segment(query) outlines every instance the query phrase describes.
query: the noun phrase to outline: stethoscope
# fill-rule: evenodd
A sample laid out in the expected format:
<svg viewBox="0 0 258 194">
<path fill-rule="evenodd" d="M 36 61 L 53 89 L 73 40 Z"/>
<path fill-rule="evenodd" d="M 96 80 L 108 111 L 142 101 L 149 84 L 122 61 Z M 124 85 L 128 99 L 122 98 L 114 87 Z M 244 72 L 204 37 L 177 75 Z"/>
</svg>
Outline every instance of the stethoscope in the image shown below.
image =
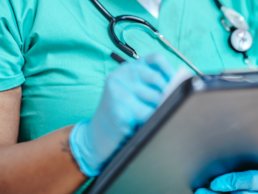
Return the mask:
<svg viewBox="0 0 258 194">
<path fill-rule="evenodd" d="M 109 22 L 108 31 L 111 39 L 116 46 L 122 51 L 129 56 L 136 59 L 140 58 L 138 54 L 134 48 L 133 48 L 125 41 L 120 40 L 115 32 L 115 28 L 119 23 L 126 22 L 130 22 L 134 23 L 139 24 L 148 29 L 148 31 L 153 33 L 151 35 L 163 45 L 167 49 L 173 53 L 178 57 L 199 76 L 202 77 L 204 76 L 204 73 L 199 70 L 196 65 L 195 65 L 183 54 L 179 50 L 173 46 L 167 38 L 162 34 L 151 24 L 147 21 L 139 17 L 134 16 L 130 15 L 124 15 L 114 16 L 97 0 L 90 0 L 94 5 L 102 14 Z M 253 38 L 249 30 L 249 26 L 248 24 L 242 15 L 238 13 L 234 10 L 223 6 L 220 0 L 214 0 L 217 7 L 222 11 L 223 15 L 222 23 L 226 30 L 231 33 L 229 40 L 229 44 L 232 48 L 234 50 L 239 53 L 242 53 L 245 59 L 246 63 L 249 62 L 247 54 L 247 51 L 252 47 L 253 43 Z"/>
<path fill-rule="evenodd" d="M 239 53 L 243 54 L 243 56 L 247 65 L 251 66 L 250 61 L 249 61 L 247 52 L 250 50 L 253 44 L 253 39 L 252 35 L 249 30 L 250 28 L 244 17 L 236 11 L 225 6 L 219 1 L 221 0 L 214 0 L 216 5 L 221 12 L 222 12 L 224 17 L 221 20 L 221 22 L 224 27 L 230 34 L 229 39 L 228 41 L 231 48 L 235 51 Z"/>
</svg>

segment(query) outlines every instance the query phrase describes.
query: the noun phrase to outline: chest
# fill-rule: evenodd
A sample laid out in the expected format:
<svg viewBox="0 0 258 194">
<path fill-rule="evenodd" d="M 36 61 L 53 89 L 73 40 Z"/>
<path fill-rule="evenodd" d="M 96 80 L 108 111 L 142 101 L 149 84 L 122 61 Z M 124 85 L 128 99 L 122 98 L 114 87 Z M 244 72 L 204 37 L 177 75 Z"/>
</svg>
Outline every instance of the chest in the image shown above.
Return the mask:
<svg viewBox="0 0 258 194">
<path fill-rule="evenodd" d="M 145 19 L 153 25 L 177 48 L 191 61 L 201 70 L 206 73 L 215 73 L 222 72 L 226 70 L 245 69 L 247 67 L 243 60 L 243 56 L 237 53 L 231 49 L 228 43 L 229 33 L 225 30 L 221 24 L 221 13 L 216 7 L 212 1 L 201 0 L 196 3 L 192 1 L 186 1 L 184 0 L 179 2 L 175 1 L 163 1 L 158 19 L 155 18 L 141 6 L 132 3 L 127 9 L 121 9 L 122 5 L 115 5 L 109 2 L 103 2 L 104 5 L 113 16 L 124 15 L 134 15 Z M 142 26 L 132 23 L 125 23 L 117 26 L 115 31 L 118 37 L 135 49 L 140 56 L 144 56 L 154 52 L 162 53 L 170 60 L 172 65 L 177 69 L 185 64 L 152 37 L 148 30 Z M 90 37 L 111 51 L 115 52 L 128 60 L 131 60 L 114 45 L 108 32 L 109 21 L 88 1 L 89 12 L 86 16 L 86 24 L 89 28 Z M 112 60 L 108 63 L 113 64 Z"/>
<path fill-rule="evenodd" d="M 213 1 L 199 0 L 198 2 L 185 0 L 179 1 L 173 1 L 163 0 L 159 17 L 157 20 L 136 1 L 128 4 L 127 9 L 120 9 L 126 1 L 122 0 L 115 4 L 110 1 L 103 2 L 104 6 L 115 16 L 123 14 L 134 15 L 144 18 L 154 25 L 166 38 L 200 69 L 207 73 L 217 73 L 225 70 L 246 68 L 241 55 L 233 51 L 227 43 L 229 34 L 224 29 L 220 23 L 221 14 L 214 5 Z M 45 51 L 41 48 L 48 48 L 47 53 L 48 56 L 59 57 L 65 55 L 64 59 L 70 63 L 70 60 L 65 57 L 69 53 L 73 55 L 72 59 L 80 58 L 88 67 L 94 64 L 93 70 L 101 70 L 107 74 L 118 66 L 117 63 L 110 58 L 110 52 L 116 52 L 127 60 L 131 60 L 113 44 L 108 32 L 108 27 L 109 23 L 103 15 L 94 7 L 90 1 L 78 1 L 75 3 L 70 0 L 59 5 L 61 14 L 57 15 L 55 11 L 49 11 L 49 18 L 39 17 L 39 25 L 35 24 L 34 31 L 28 45 L 31 45 L 34 36 L 37 35 L 37 41 L 34 47 L 27 56 L 32 58 L 37 51 Z M 125 41 L 136 50 L 141 57 L 154 52 L 160 52 L 167 57 L 175 68 L 181 67 L 184 63 L 180 60 L 157 41 L 143 28 L 132 23 L 119 26 L 115 29 L 118 37 Z M 41 25 L 52 26 L 52 30 L 45 30 Z"/>
<path fill-rule="evenodd" d="M 21 116 L 21 134 L 25 134 L 25 139 L 32 139 L 65 125 L 74 123 L 85 117 L 91 118 L 98 104 L 107 75 L 120 65 L 109 56 L 113 52 L 117 53 L 127 60 L 133 60 L 114 45 L 107 30 L 109 23 L 103 16 L 89 1 L 81 0 L 69 0 L 65 1 L 53 0 L 38 1 L 37 8 L 31 8 L 24 12 L 24 25 L 23 36 L 25 41 L 24 46 L 24 55 L 26 63 L 23 70 L 26 80 L 23 86 L 23 94 Z M 128 4 L 128 0 L 115 0 L 115 4 L 110 1 L 103 1 L 104 5 L 114 16 L 124 14 L 136 15 L 149 21 L 176 47 L 201 70 L 206 73 L 217 73 L 225 70 L 246 68 L 241 55 L 233 52 L 227 44 L 228 34 L 219 23 L 220 14 L 211 1 L 201 0 L 196 1 L 192 0 L 163 0 L 160 12 L 159 19 L 155 19 L 139 4 L 132 3 Z M 134 24 L 118 26 L 116 30 L 120 38 L 124 40 L 137 51 L 140 56 L 144 56 L 156 52 L 164 54 L 175 69 L 186 65 L 160 44 L 145 30 Z M 31 14 L 31 10 L 35 10 L 35 15 Z M 257 57 L 257 53 L 252 55 Z"/>
</svg>

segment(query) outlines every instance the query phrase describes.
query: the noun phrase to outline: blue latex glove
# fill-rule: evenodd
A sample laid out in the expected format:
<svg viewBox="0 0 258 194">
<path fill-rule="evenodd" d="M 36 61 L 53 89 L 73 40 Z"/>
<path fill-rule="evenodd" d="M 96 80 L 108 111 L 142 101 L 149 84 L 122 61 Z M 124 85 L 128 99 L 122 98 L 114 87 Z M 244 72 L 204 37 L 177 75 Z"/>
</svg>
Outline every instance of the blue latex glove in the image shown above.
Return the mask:
<svg viewBox="0 0 258 194">
<path fill-rule="evenodd" d="M 223 175 L 217 178 L 211 182 L 210 187 L 210 189 L 213 191 L 209 191 L 205 189 L 200 189 L 194 194 L 212 194 L 223 193 L 228 192 L 226 193 L 241 194 L 258 194 L 258 171 L 244 171 L 246 172 L 231 173 Z M 213 193 L 216 192 L 218 193 Z"/>
<path fill-rule="evenodd" d="M 108 78 L 106 82 L 102 99 L 94 117 L 90 122 L 84 121 L 75 126 L 70 137 L 70 145 L 72 153 L 82 172 L 89 177 L 98 176 L 102 168 L 105 163 L 122 145 L 125 141 L 135 133 L 136 126 L 142 125 L 154 113 L 163 97 L 164 90 L 175 72 L 173 71 L 172 67 L 164 58 L 159 55 L 153 55 L 143 59 L 141 59 L 132 63 L 127 63 L 122 66 L 111 74 Z"/>
<path fill-rule="evenodd" d="M 202 189 L 198 189 L 195 193 L 196 194 L 218 194 L 218 193 L 211 191 L 207 189 L 201 188 Z"/>
</svg>

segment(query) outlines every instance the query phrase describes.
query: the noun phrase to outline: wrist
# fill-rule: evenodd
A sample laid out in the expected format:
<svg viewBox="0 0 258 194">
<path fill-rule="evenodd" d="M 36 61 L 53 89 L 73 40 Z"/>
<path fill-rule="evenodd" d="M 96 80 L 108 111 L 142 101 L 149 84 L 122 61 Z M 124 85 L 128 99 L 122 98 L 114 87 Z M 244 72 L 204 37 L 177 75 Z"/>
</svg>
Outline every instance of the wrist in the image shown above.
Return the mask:
<svg viewBox="0 0 258 194">
<path fill-rule="evenodd" d="M 90 145 L 92 144 L 92 140 L 89 141 L 90 138 L 88 132 L 89 134 L 90 128 L 89 130 L 90 125 L 90 121 L 88 120 L 83 120 L 75 125 L 70 134 L 69 140 L 71 152 L 80 169 L 81 172 L 88 177 L 94 177 L 100 174 L 99 164 L 96 160 L 96 156 L 94 156 L 95 151 L 94 150 L 94 146 Z"/>
</svg>

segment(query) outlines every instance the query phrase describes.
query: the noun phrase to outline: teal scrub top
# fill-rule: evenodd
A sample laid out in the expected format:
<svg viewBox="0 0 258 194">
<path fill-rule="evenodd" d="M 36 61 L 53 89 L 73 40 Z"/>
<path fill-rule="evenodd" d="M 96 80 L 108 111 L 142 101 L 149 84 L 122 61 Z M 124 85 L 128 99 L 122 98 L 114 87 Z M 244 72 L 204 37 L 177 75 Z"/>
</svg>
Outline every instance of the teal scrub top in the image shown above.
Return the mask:
<svg viewBox="0 0 258 194">
<path fill-rule="evenodd" d="M 128 61 L 133 60 L 120 51 L 111 41 L 107 31 L 108 22 L 92 4 L 89 0 L 1 0 L 0 5 L 0 92 L 22 85 L 22 98 L 20 130 L 19 141 L 30 141 L 64 126 L 76 123 L 85 118 L 90 119 L 93 115 L 99 102 L 102 92 L 106 77 L 120 65 L 110 57 L 111 52 L 116 52 Z M 162 0 L 160 16 L 157 20 L 151 15 L 135 0 L 102 0 L 103 3 L 113 15 L 130 14 L 144 18 L 158 28 L 172 43 L 176 47 L 202 71 L 206 73 L 217 73 L 227 70 L 247 69 L 247 65 L 243 61 L 243 56 L 233 51 L 228 44 L 229 33 L 225 31 L 220 22 L 222 14 L 215 6 L 213 0 Z M 166 56 L 175 70 L 186 65 L 145 32 L 136 26 L 132 27 L 119 26 L 117 30 L 119 32 L 124 28 L 123 38 L 142 56 L 157 52 Z M 245 16 L 251 28 L 255 44 L 248 54 L 253 63 L 258 64 L 258 0 L 224 0 L 225 5 L 234 8 Z"/>
</svg>

